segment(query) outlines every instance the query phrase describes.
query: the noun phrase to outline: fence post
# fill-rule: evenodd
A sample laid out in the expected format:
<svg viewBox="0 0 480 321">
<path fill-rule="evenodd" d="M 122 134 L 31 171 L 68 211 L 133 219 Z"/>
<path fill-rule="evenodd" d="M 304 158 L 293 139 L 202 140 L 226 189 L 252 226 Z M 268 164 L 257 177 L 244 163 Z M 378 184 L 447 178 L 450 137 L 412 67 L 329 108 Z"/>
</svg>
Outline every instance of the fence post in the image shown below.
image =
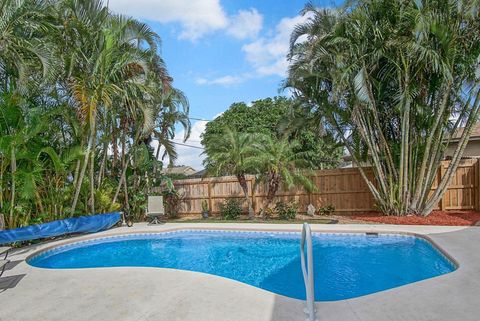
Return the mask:
<svg viewBox="0 0 480 321">
<path fill-rule="evenodd" d="M 209 180 L 207 184 L 208 198 L 208 204 L 210 211 L 210 212 L 213 217 L 213 204 L 211 194 L 211 181 Z"/>
<path fill-rule="evenodd" d="M 439 172 L 436 189 L 438 189 L 443 176 L 445 171 L 443 164 L 443 160 L 442 162 L 440 162 Z M 440 210 L 443 211 L 445 210 L 445 196 L 448 190 L 448 185 L 447 187 L 441 198 L 440 203 Z"/>
<path fill-rule="evenodd" d="M 474 195 L 475 203 L 475 210 L 478 211 L 480 210 L 480 163 L 479 159 L 476 159 L 476 163 L 474 169 L 474 189 L 475 197 Z"/>
<path fill-rule="evenodd" d="M 249 180 L 250 184 L 250 195 L 252 203 L 253 210 L 256 214 L 257 212 L 256 200 L 254 194 L 255 196 L 254 185 L 254 177 L 253 177 Z"/>
</svg>

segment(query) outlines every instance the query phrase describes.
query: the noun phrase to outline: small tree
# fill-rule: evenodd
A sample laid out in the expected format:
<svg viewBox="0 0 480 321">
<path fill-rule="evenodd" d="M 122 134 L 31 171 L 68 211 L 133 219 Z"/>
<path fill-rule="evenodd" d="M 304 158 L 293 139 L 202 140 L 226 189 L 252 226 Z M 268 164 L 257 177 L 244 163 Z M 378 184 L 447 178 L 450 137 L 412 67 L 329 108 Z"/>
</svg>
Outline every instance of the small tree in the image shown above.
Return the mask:
<svg viewBox="0 0 480 321">
<path fill-rule="evenodd" d="M 259 182 L 265 182 L 267 189 L 267 197 L 264 211 L 270 206 L 280 186 L 280 184 L 290 189 L 299 183 L 309 191 L 316 189 L 312 181 L 308 176 L 309 172 L 309 164 L 302 153 L 295 153 L 295 150 L 298 145 L 298 141 L 289 141 L 287 138 L 279 139 L 269 136 L 262 137 L 258 137 L 257 141 L 254 145 L 257 155 L 255 158 L 250 158 L 249 161 L 256 168 L 259 175 Z"/>
<path fill-rule="evenodd" d="M 248 212 L 249 220 L 253 218 L 255 214 L 253 209 L 252 202 L 249 196 L 246 175 L 253 170 L 251 158 L 253 154 L 251 135 L 245 133 L 241 133 L 226 127 L 223 132 L 210 138 L 210 143 L 207 145 L 204 153 L 208 156 L 204 162 L 204 164 L 208 172 L 214 175 L 235 175 L 242 189 L 246 201 L 248 205 Z"/>
</svg>

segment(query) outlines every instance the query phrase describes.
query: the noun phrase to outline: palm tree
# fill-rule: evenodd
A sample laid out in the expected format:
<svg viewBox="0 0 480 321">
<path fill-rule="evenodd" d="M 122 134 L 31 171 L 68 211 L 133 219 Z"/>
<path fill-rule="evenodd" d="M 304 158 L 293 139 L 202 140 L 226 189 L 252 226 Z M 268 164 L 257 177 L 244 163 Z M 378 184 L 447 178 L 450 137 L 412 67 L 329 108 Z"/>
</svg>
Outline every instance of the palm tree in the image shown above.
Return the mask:
<svg viewBox="0 0 480 321">
<path fill-rule="evenodd" d="M 52 61 L 52 55 L 51 48 L 48 47 L 48 42 L 44 40 L 48 34 L 54 32 L 53 26 L 47 18 L 49 10 L 47 1 L 37 0 L 28 1 L 26 0 L 0 0 L 0 91 L 7 92 L 15 89 L 25 92 L 26 88 L 33 83 L 38 86 L 36 80 L 40 77 L 35 77 L 35 72 L 40 70 L 45 77 L 50 72 Z"/>
<path fill-rule="evenodd" d="M 17 210 L 16 205 L 19 198 L 25 201 L 33 203 L 40 214 L 45 213 L 39 187 L 43 181 L 42 173 L 50 167 L 55 171 L 58 170 L 58 166 L 50 166 L 46 163 L 46 157 L 55 163 L 60 158 L 54 149 L 45 145 L 44 138 L 39 134 L 47 128 L 49 115 L 38 109 L 29 109 L 27 118 L 24 108 L 27 107 L 13 95 L 3 97 L 0 104 L 0 174 L 0 210 L 8 211 L 7 223 L 12 227 L 18 226 L 18 221 L 14 215 Z M 3 205 L 3 186 L 9 186 L 9 192 L 8 207 Z M 4 170 L 8 168 L 10 169 L 6 176 Z"/>
<path fill-rule="evenodd" d="M 415 214 L 428 215 L 438 203 L 459 163 L 473 126 L 478 118 L 480 107 L 480 80 L 478 76 L 478 48 L 480 30 L 478 1 L 462 0 L 437 1 L 364 0 L 351 3 L 336 12 L 318 9 L 308 4 L 303 12 L 310 17 L 306 22 L 296 27 L 292 35 L 290 57 L 292 61 L 286 86 L 294 89 L 295 95 L 312 106 L 339 137 L 354 160 L 381 210 L 385 213 L 396 215 Z M 448 169 L 434 193 L 430 192 L 449 140 L 462 126 L 461 138 Z M 376 180 L 370 179 L 363 167 L 366 162 L 371 166 Z"/>
<path fill-rule="evenodd" d="M 78 198 L 88 164 L 90 164 L 90 202 L 92 214 L 94 210 L 94 161 L 97 132 L 97 119 L 100 113 L 105 113 L 111 108 L 114 101 L 119 98 L 124 101 L 126 106 L 140 106 L 132 101 L 127 93 L 133 93 L 138 95 L 147 90 L 144 79 L 148 72 L 148 63 L 151 56 L 155 54 L 159 38 L 147 26 L 131 19 L 120 16 L 110 16 L 99 0 L 88 3 L 85 7 L 84 2 L 74 2 L 71 11 L 77 15 L 81 13 L 93 17 L 87 21 L 100 21 L 105 27 L 94 34 L 93 41 L 98 44 L 86 55 L 81 47 L 77 56 L 81 57 L 78 62 L 79 66 L 78 73 L 72 75 L 72 80 L 69 87 L 78 105 L 77 112 L 85 125 L 88 136 L 85 157 L 80 171 L 76 180 L 77 185 L 71 208 L 72 212 L 75 210 Z M 143 50 L 140 46 L 141 42 L 147 44 L 148 48 Z"/>
<path fill-rule="evenodd" d="M 249 194 L 246 175 L 254 172 L 255 164 L 255 153 L 252 142 L 252 135 L 245 133 L 241 133 L 229 128 L 225 128 L 223 133 L 212 137 L 210 143 L 204 152 L 207 156 L 204 164 L 208 172 L 214 175 L 235 175 L 243 191 L 245 200 L 248 205 L 248 215 L 249 219 L 253 219 L 255 215 L 253 208 L 252 201 Z"/>
<path fill-rule="evenodd" d="M 308 176 L 310 173 L 309 169 L 310 165 L 302 153 L 296 153 L 295 150 L 299 146 L 299 141 L 290 141 L 285 137 L 280 139 L 268 135 L 257 138 L 253 146 L 256 151 L 255 163 L 257 164 L 256 169 L 259 176 L 258 182 L 265 182 L 267 193 L 266 203 L 264 205 L 264 210 L 268 208 L 272 202 L 278 191 L 279 187 L 283 185 L 287 189 L 293 188 L 297 184 L 301 185 L 309 191 L 313 191 L 315 188 L 314 184 Z"/>
<path fill-rule="evenodd" d="M 175 129 L 174 125 L 178 123 L 183 127 L 184 133 L 183 141 L 185 142 L 189 137 L 191 132 L 191 123 L 188 117 L 189 109 L 189 103 L 184 93 L 179 90 L 172 88 L 162 95 L 161 101 L 158 105 L 158 112 L 160 116 L 157 121 L 153 134 L 158 141 L 159 142 L 156 153 L 156 158 L 159 159 L 160 155 L 160 148 L 164 146 L 164 153 L 161 158 L 164 159 L 167 155 L 171 164 L 174 162 L 178 156 L 176 152 L 174 143 L 172 141 L 175 137 Z"/>
<path fill-rule="evenodd" d="M 64 209 L 69 208 L 72 216 L 78 207 L 83 211 L 94 212 L 96 202 L 100 210 L 108 209 L 111 199 L 114 204 L 122 187 L 126 196 L 122 200 L 126 208 L 133 203 L 138 215 L 141 211 L 142 200 L 137 197 L 156 182 L 150 174 L 159 163 L 149 143 L 155 135 L 161 139 L 173 161 L 176 154 L 172 143 L 175 125 L 179 123 L 185 127 L 187 138 L 189 133 L 188 102 L 182 92 L 173 87 L 165 65 L 157 50 L 160 39 L 148 26 L 133 19 L 111 14 L 100 0 L 87 1 L 77 0 L 50 1 L 46 0 L 0 0 L 0 209 L 8 214 L 7 221 L 9 227 L 65 217 Z M 122 165 L 118 167 L 119 150 L 121 150 Z M 113 149 L 113 158 L 108 154 Z M 127 187 L 133 190 L 128 194 Z M 38 127 L 39 119 L 43 125 Z"/>
</svg>

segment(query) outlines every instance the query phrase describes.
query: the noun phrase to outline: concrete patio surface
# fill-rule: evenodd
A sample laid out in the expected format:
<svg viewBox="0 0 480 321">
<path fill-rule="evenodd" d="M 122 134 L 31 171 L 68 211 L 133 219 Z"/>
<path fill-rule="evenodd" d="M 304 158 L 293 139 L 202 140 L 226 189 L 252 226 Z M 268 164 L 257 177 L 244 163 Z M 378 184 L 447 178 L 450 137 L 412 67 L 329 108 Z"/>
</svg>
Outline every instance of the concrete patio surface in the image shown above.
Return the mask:
<svg viewBox="0 0 480 321">
<path fill-rule="evenodd" d="M 306 318 L 303 312 L 304 302 L 282 296 L 232 280 L 201 273 L 169 269 L 136 267 L 51 270 L 32 267 L 24 261 L 29 255 L 48 247 L 95 237 L 129 233 L 158 232 L 177 229 L 203 228 L 212 229 L 283 230 L 301 231 L 301 224 L 228 224 L 172 223 L 156 226 L 137 224 L 133 228 L 122 227 L 99 233 L 74 237 L 15 250 L 9 257 L 11 262 L 4 276 L 0 278 L 0 321 L 168 321 L 302 321 Z M 457 270 L 449 274 L 353 299 L 331 302 L 320 302 L 316 303 L 318 320 L 346 320 L 422 320 L 429 321 L 480 320 L 480 227 L 451 227 L 372 225 L 311 225 L 313 232 L 399 232 L 425 235 L 452 257 L 460 265 Z"/>
</svg>

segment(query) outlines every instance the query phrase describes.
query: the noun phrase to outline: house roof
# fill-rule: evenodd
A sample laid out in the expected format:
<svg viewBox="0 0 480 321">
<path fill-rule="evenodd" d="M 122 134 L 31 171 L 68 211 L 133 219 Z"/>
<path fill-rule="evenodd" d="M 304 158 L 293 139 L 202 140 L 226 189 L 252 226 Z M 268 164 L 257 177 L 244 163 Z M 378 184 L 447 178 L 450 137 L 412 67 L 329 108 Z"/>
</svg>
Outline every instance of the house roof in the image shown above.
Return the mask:
<svg viewBox="0 0 480 321">
<path fill-rule="evenodd" d="M 190 175 L 196 172 L 197 171 L 190 166 L 174 166 L 172 167 L 168 167 L 163 169 L 162 172 L 168 174 L 179 174 Z"/>
<path fill-rule="evenodd" d="M 201 178 L 205 177 L 207 173 L 206 169 L 202 169 L 204 170 L 201 170 L 191 175 L 189 175 L 189 178 Z"/>
<path fill-rule="evenodd" d="M 480 122 L 477 122 L 474 126 L 471 133 L 470 140 L 479 140 L 480 138 Z M 453 136 L 452 139 L 455 141 L 459 140 L 464 131 L 464 127 L 461 127 L 460 129 L 459 127 Z"/>
</svg>

